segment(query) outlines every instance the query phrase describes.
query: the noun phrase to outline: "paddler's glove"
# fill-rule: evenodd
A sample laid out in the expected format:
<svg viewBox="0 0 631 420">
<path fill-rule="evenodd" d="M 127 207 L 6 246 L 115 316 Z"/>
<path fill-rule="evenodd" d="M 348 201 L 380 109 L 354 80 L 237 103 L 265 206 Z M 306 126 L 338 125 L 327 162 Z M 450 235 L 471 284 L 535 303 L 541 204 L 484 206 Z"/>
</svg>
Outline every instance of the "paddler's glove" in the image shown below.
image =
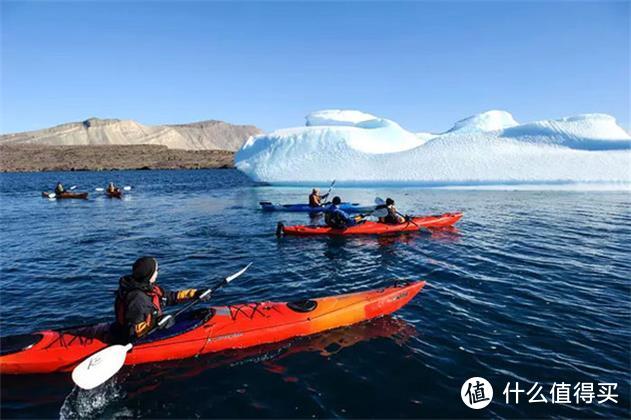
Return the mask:
<svg viewBox="0 0 631 420">
<path fill-rule="evenodd" d="M 178 301 L 182 301 L 194 298 L 198 290 L 194 289 L 185 289 L 177 292 L 177 299 Z"/>
<path fill-rule="evenodd" d="M 198 299 L 202 301 L 206 301 L 210 299 L 211 295 L 211 289 L 202 289 L 196 291 L 194 298 Z"/>
</svg>

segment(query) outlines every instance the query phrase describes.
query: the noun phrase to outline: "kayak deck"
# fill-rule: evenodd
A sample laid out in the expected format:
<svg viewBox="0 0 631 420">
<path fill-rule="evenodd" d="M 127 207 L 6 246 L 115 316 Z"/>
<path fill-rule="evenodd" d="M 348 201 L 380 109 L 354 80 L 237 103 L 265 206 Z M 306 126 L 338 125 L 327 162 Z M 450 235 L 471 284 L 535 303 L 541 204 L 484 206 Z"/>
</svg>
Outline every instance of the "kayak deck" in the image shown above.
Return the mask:
<svg viewBox="0 0 631 420">
<path fill-rule="evenodd" d="M 245 348 L 318 333 L 324 331 L 353 324 L 392 313 L 408 303 L 425 285 L 424 280 L 411 283 L 396 285 L 380 289 L 290 303 L 263 302 L 205 308 L 189 312 L 179 319 L 174 327 L 167 330 L 158 331 L 137 343 L 128 354 L 125 363 L 130 365 L 188 358 L 202 354 L 232 349 Z M 0 373 L 7 374 L 47 373 L 72 370 L 82 360 L 109 345 L 111 341 L 109 323 L 59 330 L 49 330 L 27 335 L 3 337 L 0 359 Z"/>
<path fill-rule="evenodd" d="M 451 226 L 458 222 L 464 216 L 460 211 L 455 213 L 447 213 L 439 215 L 412 217 L 411 221 L 398 224 L 389 224 L 377 222 L 367 221 L 360 224 L 343 229 L 334 228 L 322 225 L 318 226 L 297 225 L 293 226 L 280 226 L 280 232 L 286 235 L 299 236 L 309 236 L 330 235 L 334 236 L 357 235 L 386 234 L 404 232 L 412 232 L 420 230 L 422 228 L 441 228 Z"/>
</svg>

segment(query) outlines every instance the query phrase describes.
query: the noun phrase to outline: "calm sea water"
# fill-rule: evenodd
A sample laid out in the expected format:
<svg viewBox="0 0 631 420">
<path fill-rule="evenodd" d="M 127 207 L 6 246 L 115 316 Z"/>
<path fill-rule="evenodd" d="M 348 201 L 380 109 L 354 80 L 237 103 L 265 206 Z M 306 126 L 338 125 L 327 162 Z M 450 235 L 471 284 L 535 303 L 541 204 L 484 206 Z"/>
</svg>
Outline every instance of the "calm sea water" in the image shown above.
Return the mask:
<svg viewBox="0 0 631 420">
<path fill-rule="evenodd" d="M 77 391 L 67 375 L 1 376 L 1 417 L 331 417 L 544 417 L 630 417 L 631 328 L 631 199 L 628 192 L 478 191 L 412 189 L 338 189 L 336 193 L 349 200 L 371 203 L 375 196 L 396 198 L 400 209 L 419 214 L 460 210 L 466 213 L 456 230 L 391 237 L 335 238 L 276 238 L 273 233 L 277 221 L 309 223 L 307 214 L 265 214 L 257 210 L 259 200 L 298 202 L 307 199 L 305 189 L 256 186 L 234 170 L 46 173 L 0 175 L 1 222 L 0 315 L 2 336 L 112 318 L 113 291 L 136 257 L 150 253 L 161 261 L 160 283 L 171 288 L 204 286 L 252 261 L 250 271 L 214 297 L 216 304 L 315 297 L 384 286 L 394 279 L 426 279 L 429 285 L 408 305 L 391 317 L 310 337 L 246 351 L 235 351 L 184 361 L 126 368 L 109 384 L 92 392 Z M 554 382 L 574 385 L 580 382 L 617 383 L 617 403 L 551 404 L 549 391 Z M 465 380 L 478 375 L 489 380 L 495 388 L 493 402 L 480 412 L 468 409 L 461 400 L 460 389 Z M 39 196 L 59 180 L 92 192 L 89 201 L 50 201 Z M 528 390 L 538 382 L 549 403 L 532 404 L 523 393 L 519 404 L 506 404 L 502 392 L 508 382 Z M 107 199 L 93 191 L 110 180 L 134 188 L 122 201 Z"/>
</svg>

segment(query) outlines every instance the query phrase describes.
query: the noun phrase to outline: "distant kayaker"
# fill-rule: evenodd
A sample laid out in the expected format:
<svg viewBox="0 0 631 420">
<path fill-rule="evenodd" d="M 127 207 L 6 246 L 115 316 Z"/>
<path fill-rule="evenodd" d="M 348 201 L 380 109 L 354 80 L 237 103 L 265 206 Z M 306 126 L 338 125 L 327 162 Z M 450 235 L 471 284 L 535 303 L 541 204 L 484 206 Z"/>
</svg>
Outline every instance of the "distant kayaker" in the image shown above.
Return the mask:
<svg viewBox="0 0 631 420">
<path fill-rule="evenodd" d="M 116 322 L 114 328 L 114 332 L 117 338 L 126 342 L 132 342 L 148 333 L 162 317 L 163 307 L 185 302 L 198 297 L 207 290 L 187 289 L 176 291 L 168 291 L 159 286 L 156 282 L 158 274 L 158 263 L 155 258 L 145 256 L 136 260 L 133 266 L 131 275 L 123 276 L 119 281 L 119 288 L 116 293 L 115 304 Z"/>
<path fill-rule="evenodd" d="M 322 205 L 322 200 L 326 199 L 327 198 L 329 194 L 319 195 L 319 190 L 318 188 L 314 188 L 309 196 L 309 206 L 312 207 L 321 207 Z"/>
<path fill-rule="evenodd" d="M 58 182 L 55 188 L 55 194 L 60 195 L 64 193 L 65 191 L 65 189 L 61 182 Z"/>
<path fill-rule="evenodd" d="M 352 226 L 356 225 L 361 218 L 360 216 L 352 217 L 350 216 L 339 208 L 341 201 L 340 197 L 337 196 L 333 198 L 332 203 L 327 209 L 325 216 L 325 221 L 328 226 L 335 228 L 343 229 Z"/>
<path fill-rule="evenodd" d="M 390 224 L 399 224 L 405 222 L 405 218 L 400 215 L 395 206 L 394 200 L 388 197 L 385 202 L 386 208 L 388 211 L 388 215 L 384 217 L 379 219 L 380 222 Z"/>
<path fill-rule="evenodd" d="M 107 187 L 106 192 L 111 193 L 115 193 L 119 191 L 119 188 L 115 186 L 116 185 L 112 182 L 110 182 Z"/>
</svg>

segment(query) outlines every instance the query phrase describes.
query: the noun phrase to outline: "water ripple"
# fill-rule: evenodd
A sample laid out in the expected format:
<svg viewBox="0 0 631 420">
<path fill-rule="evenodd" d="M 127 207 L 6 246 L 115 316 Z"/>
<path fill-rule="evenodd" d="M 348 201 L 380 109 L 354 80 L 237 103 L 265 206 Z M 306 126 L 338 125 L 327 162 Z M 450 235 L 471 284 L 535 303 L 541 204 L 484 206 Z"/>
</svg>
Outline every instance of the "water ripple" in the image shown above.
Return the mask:
<svg viewBox="0 0 631 420">
<path fill-rule="evenodd" d="M 0 182 L 1 216 L 0 318 L 3 335 L 112 318 L 113 290 L 139 254 L 155 255 L 161 261 L 161 283 L 170 288 L 203 287 L 253 261 L 248 273 L 215 296 L 215 303 L 297 299 L 380 287 L 396 279 L 425 279 L 428 283 L 422 293 L 393 317 L 259 349 L 131 368 L 120 377 L 116 388 L 99 395 L 94 405 L 74 393 L 66 375 L 46 375 L 36 382 L 19 377 L 2 378 L 2 417 L 100 416 L 149 417 L 467 417 L 472 415 L 460 401 L 460 385 L 471 376 L 484 376 L 492 382 L 497 396 L 483 415 L 503 417 L 628 417 L 631 349 L 631 257 L 631 199 L 628 193 L 428 190 L 415 188 L 362 190 L 349 188 L 335 191 L 345 199 L 369 203 L 377 196 L 396 198 L 399 209 L 410 214 L 463 210 L 466 215 L 456 229 L 380 238 L 275 238 L 275 222 L 310 223 L 306 215 L 261 213 L 256 207 L 259 200 L 290 202 L 305 199 L 303 189 L 255 186 L 236 171 L 134 171 L 111 173 L 3 174 Z M 619 404 L 574 406 L 505 405 L 501 392 L 507 382 L 519 381 L 525 386 L 558 382 L 618 382 Z M 94 193 L 87 202 L 41 200 L 39 193 L 59 177 L 90 190 L 111 180 L 135 187 L 123 201 L 109 200 Z"/>
</svg>

